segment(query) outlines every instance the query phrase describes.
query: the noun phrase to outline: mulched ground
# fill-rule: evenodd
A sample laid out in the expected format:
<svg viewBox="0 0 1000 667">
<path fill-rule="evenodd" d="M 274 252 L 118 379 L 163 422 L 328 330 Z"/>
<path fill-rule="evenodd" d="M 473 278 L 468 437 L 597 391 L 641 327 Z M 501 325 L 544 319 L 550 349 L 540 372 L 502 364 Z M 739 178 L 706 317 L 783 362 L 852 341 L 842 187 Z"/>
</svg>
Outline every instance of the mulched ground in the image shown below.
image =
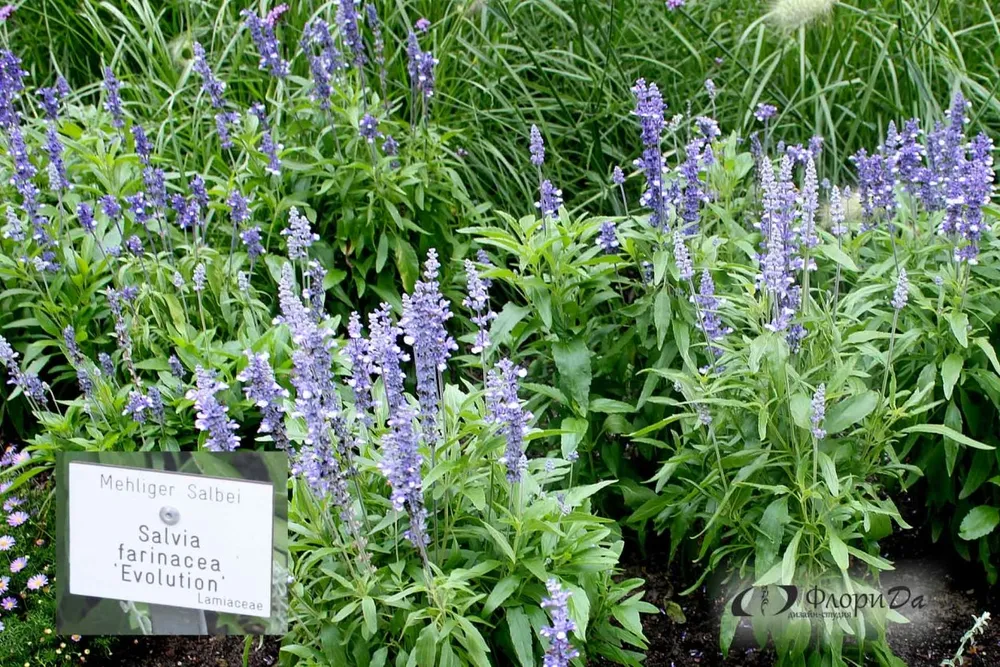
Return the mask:
<svg viewBox="0 0 1000 667">
<path fill-rule="evenodd" d="M 232 636 L 188 637 L 165 636 L 124 639 L 110 657 L 88 660 L 88 664 L 104 666 L 153 667 L 243 667 L 244 638 Z M 254 638 L 248 662 L 250 667 L 271 667 L 277 664 L 280 641 L 280 637 L 265 637 L 261 647 L 259 638 Z"/>
<path fill-rule="evenodd" d="M 891 624 L 888 633 L 891 649 L 910 667 L 937 667 L 943 658 L 951 658 L 973 619 L 984 611 L 991 612 L 992 621 L 984 634 L 977 637 L 971 650 L 967 650 L 966 667 L 1000 667 L 1000 589 L 988 587 L 980 564 L 961 561 L 945 541 L 936 545 L 931 542 L 929 529 L 925 526 L 909 531 L 899 531 L 884 542 L 885 555 L 896 564 L 898 573 L 883 574 L 882 591 L 899 583 L 923 594 L 927 603 L 923 610 L 907 610 L 911 624 Z M 645 665 L 649 667 L 771 667 L 775 662 L 774 652 L 758 648 L 748 628 L 739 628 L 728 657 L 724 658 L 719 649 L 719 619 L 726 600 L 723 596 L 713 597 L 711 582 L 685 598 L 678 595 L 693 579 L 695 572 L 682 572 L 677 562 L 666 567 L 669 542 L 648 543 L 645 554 L 627 547 L 624 557 L 627 577 L 643 577 L 646 581 L 646 600 L 663 610 L 669 601 L 679 604 L 687 619 L 683 624 L 674 623 L 665 613 L 644 617 L 643 626 L 650 644 Z M 910 524 L 916 526 L 921 514 L 919 502 L 908 496 L 900 499 L 903 513 Z M 605 663 L 598 662 L 592 667 L 605 667 Z"/>
</svg>

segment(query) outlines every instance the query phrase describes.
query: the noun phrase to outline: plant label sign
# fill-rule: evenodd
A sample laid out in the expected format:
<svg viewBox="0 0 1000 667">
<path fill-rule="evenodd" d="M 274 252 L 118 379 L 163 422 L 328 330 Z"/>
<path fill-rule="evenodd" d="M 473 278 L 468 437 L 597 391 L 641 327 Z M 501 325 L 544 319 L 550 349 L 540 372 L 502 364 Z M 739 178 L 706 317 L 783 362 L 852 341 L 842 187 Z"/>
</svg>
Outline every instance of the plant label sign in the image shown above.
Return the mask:
<svg viewBox="0 0 1000 667">
<path fill-rule="evenodd" d="M 272 573 L 273 486 L 267 483 L 71 461 L 68 466 L 68 534 L 69 590 L 72 594 L 270 618 Z"/>
</svg>

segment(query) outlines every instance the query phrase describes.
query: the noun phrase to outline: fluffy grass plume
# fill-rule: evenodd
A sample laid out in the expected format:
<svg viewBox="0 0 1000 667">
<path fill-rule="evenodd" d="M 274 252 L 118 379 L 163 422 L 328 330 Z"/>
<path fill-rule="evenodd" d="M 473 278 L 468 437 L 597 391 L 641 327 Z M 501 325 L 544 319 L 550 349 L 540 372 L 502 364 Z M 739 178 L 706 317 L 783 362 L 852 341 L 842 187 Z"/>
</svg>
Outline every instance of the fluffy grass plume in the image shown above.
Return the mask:
<svg viewBox="0 0 1000 667">
<path fill-rule="evenodd" d="M 795 30 L 829 14 L 837 0 L 773 0 L 768 17 L 773 24 L 784 30 L 790 31 Z"/>
</svg>

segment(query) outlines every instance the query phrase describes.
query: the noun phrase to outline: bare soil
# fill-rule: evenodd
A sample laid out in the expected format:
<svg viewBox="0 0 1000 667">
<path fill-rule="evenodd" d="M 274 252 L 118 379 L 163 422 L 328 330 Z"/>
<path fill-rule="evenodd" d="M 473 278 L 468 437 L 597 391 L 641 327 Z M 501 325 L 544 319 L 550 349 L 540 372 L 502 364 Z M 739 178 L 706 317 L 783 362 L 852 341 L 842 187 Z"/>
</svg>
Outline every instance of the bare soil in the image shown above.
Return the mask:
<svg viewBox="0 0 1000 667">
<path fill-rule="evenodd" d="M 110 656 L 89 660 L 88 664 L 103 666 L 154 667 L 243 667 L 244 638 L 236 636 L 210 636 L 206 637 L 186 636 L 156 636 L 124 639 Z M 248 667 L 272 667 L 277 664 L 281 637 L 265 637 L 262 645 L 259 637 L 254 637 L 249 656 Z"/>
</svg>

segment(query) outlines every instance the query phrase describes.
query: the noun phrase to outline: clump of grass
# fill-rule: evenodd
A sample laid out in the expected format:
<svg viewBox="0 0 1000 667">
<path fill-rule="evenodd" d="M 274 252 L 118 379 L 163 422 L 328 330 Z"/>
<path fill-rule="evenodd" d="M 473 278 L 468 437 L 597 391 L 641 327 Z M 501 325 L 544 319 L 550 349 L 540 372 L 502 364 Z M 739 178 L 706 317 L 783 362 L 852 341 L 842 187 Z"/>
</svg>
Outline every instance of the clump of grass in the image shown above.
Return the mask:
<svg viewBox="0 0 1000 667">
<path fill-rule="evenodd" d="M 775 0 L 772 4 L 768 17 L 772 23 L 783 30 L 790 31 L 799 29 L 830 14 L 837 0 Z"/>
</svg>

